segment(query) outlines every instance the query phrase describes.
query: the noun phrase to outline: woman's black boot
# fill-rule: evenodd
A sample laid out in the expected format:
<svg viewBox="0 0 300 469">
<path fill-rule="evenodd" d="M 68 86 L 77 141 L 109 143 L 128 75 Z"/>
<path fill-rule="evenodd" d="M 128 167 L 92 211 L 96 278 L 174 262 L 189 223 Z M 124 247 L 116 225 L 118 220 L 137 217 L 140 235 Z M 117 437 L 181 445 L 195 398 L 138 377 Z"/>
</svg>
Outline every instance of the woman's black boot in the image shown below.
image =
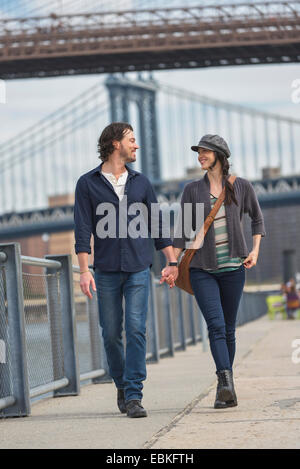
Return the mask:
<svg viewBox="0 0 300 469">
<path fill-rule="evenodd" d="M 219 393 L 219 385 L 217 388 L 215 401 L 214 406 L 215 409 L 220 409 L 227 408 L 227 405 L 225 401 L 221 401 L 219 398 L 218 391 Z"/>
<path fill-rule="evenodd" d="M 237 402 L 237 398 L 234 386 L 233 377 L 233 373 L 234 372 L 230 371 L 230 378 L 233 391 L 233 396 L 234 396 L 233 400 L 226 401 L 227 408 L 228 407 L 233 407 L 238 405 Z"/>
<path fill-rule="evenodd" d="M 214 408 L 224 408 L 233 406 L 237 405 L 237 401 L 235 392 L 234 388 L 232 370 L 222 370 L 217 372 L 218 381 L 216 398 Z"/>
</svg>

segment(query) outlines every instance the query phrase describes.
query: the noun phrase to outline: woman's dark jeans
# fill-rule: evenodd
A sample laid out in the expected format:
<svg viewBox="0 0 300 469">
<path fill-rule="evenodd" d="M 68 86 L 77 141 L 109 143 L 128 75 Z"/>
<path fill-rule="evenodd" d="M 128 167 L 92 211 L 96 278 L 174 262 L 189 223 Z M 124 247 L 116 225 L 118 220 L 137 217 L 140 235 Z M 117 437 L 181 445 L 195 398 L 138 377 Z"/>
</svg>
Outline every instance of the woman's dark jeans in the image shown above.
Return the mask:
<svg viewBox="0 0 300 469">
<path fill-rule="evenodd" d="M 217 273 L 212 274 L 200 269 L 190 268 L 190 278 L 195 297 L 201 311 L 207 323 L 211 351 L 216 365 L 217 372 L 226 369 L 232 370 L 235 353 L 235 332 L 237 312 L 242 294 L 245 281 L 245 267 L 243 266 L 233 271 Z"/>
</svg>

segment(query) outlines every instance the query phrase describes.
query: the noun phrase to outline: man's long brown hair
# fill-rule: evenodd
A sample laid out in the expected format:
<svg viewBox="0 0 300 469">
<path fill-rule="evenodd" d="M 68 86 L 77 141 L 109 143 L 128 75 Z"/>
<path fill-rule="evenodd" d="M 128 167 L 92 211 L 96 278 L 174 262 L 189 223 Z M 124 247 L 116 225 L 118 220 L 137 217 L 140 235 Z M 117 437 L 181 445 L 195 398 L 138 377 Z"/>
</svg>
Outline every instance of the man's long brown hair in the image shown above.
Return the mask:
<svg viewBox="0 0 300 469">
<path fill-rule="evenodd" d="M 121 122 L 113 122 L 104 129 L 98 141 L 98 149 L 99 157 L 103 162 L 108 160 L 109 156 L 113 153 L 114 149 L 113 142 L 122 140 L 126 131 L 129 130 L 134 131 L 131 125 L 127 123 Z"/>
</svg>

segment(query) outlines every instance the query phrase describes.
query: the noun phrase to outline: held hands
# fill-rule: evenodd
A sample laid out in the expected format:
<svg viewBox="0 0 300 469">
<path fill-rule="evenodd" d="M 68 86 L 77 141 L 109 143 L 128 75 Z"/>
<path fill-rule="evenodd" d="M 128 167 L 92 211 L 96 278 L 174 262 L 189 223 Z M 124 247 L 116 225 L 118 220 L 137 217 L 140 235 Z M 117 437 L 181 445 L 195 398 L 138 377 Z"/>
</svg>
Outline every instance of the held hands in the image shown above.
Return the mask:
<svg viewBox="0 0 300 469">
<path fill-rule="evenodd" d="M 169 287 L 172 288 L 175 286 L 175 282 L 178 276 L 178 267 L 174 266 L 166 266 L 161 272 L 162 277 L 161 275 L 160 284 L 161 284 L 164 282 L 168 283 Z"/>
<path fill-rule="evenodd" d="M 92 286 L 93 291 L 96 291 L 95 281 L 91 272 L 86 272 L 82 274 L 80 274 L 80 287 L 82 292 L 91 299 L 92 299 L 92 294 L 90 291 L 90 283 Z"/>
<path fill-rule="evenodd" d="M 248 256 L 243 262 L 245 268 L 249 269 L 256 265 L 258 257 L 258 252 L 253 250 L 253 251 L 250 252 Z"/>
</svg>

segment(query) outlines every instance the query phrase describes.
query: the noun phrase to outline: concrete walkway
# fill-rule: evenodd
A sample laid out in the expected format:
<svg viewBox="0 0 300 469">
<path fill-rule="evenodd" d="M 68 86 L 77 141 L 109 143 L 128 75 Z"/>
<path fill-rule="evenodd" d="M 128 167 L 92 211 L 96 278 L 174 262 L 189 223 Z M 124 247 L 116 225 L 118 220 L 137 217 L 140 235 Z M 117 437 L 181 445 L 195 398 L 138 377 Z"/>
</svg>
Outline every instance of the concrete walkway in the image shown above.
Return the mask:
<svg viewBox="0 0 300 469">
<path fill-rule="evenodd" d="M 0 420 L 0 448 L 54 448 L 100 448 L 109 449 L 168 448 L 172 449 L 203 448 L 300 448 L 300 343 L 297 349 L 292 347 L 293 340 L 300 339 L 300 321 L 285 321 L 278 319 L 271 321 L 264 317 L 237 329 L 237 352 L 235 364 L 235 382 L 239 404 L 236 408 L 217 410 L 213 409 L 216 381 L 214 365 L 210 352 L 203 352 L 201 344 L 189 346 L 185 352 L 177 352 L 174 358 L 163 358 L 159 364 L 148 364 L 148 378 L 145 383 L 143 403 L 149 414 L 147 419 L 130 419 L 125 415 L 120 414 L 116 406 L 116 392 L 113 384 L 88 385 L 82 388 L 80 396 L 46 399 L 33 404 L 31 417 Z M 297 359 L 292 362 L 292 352 Z"/>
<path fill-rule="evenodd" d="M 154 436 L 146 447 L 155 448 L 182 449 L 186 448 L 227 449 L 291 449 L 300 448 L 300 321 L 277 321 L 271 322 L 264 318 L 254 323 L 245 326 L 239 335 L 241 340 L 244 332 L 252 332 L 258 325 L 264 332 L 261 338 L 251 346 L 243 358 L 239 360 L 235 369 L 235 385 L 238 398 L 238 407 L 219 410 L 212 408 L 215 396 L 215 384 L 209 388 L 204 396 L 199 396 L 170 423 L 170 425 Z M 292 347 L 292 343 L 298 338 L 298 347 Z"/>
</svg>

